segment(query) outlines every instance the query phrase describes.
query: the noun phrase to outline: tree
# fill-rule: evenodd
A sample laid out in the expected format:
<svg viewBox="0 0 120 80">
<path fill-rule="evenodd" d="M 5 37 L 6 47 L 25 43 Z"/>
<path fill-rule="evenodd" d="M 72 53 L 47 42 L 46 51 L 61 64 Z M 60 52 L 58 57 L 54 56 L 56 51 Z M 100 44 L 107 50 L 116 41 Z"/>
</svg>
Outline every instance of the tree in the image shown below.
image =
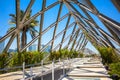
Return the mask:
<svg viewBox="0 0 120 80">
<path fill-rule="evenodd" d="M 38 25 L 38 21 L 35 19 L 31 21 L 30 24 L 25 25 L 21 30 L 22 35 L 21 38 L 21 47 L 24 47 L 26 45 L 27 41 L 27 32 L 30 32 L 31 37 L 34 38 L 35 37 L 37 32 L 39 32 L 35 29 L 35 25 L 36 27 Z M 16 24 L 16 15 L 14 14 L 10 14 L 11 18 L 10 20 L 10 24 L 13 24 L 15 26 L 10 28 L 9 29 L 8 31 L 10 31 L 15 28 Z M 22 10 L 20 12 L 20 21 L 22 21 L 23 17 L 25 12 Z M 31 16 L 32 10 L 31 10 L 26 17 L 25 21 L 29 20 Z M 26 50 L 25 49 L 25 51 L 26 51 Z"/>
</svg>

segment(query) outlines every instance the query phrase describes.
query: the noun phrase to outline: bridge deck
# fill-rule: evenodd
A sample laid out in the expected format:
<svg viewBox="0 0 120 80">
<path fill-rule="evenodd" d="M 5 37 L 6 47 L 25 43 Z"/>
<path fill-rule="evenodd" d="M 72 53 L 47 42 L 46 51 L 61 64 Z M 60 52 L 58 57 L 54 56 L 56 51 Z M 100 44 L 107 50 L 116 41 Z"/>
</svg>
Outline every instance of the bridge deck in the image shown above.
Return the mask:
<svg viewBox="0 0 120 80">
<path fill-rule="evenodd" d="M 78 61 L 73 64 L 73 68 L 74 66 L 73 70 L 72 70 L 69 72 L 67 77 L 66 77 L 61 80 L 111 80 L 109 77 L 108 79 L 109 75 L 108 76 L 107 72 L 100 60 L 92 59 L 88 59 L 84 60 L 86 59 L 82 59 Z"/>
<path fill-rule="evenodd" d="M 87 80 L 91 79 L 93 80 L 95 80 L 91 78 L 94 78 L 98 80 L 109 80 L 108 76 L 109 77 L 109 75 L 107 73 L 107 72 L 104 67 L 102 63 L 98 60 L 87 58 L 77 58 L 75 63 L 74 61 L 71 65 L 72 69 L 68 74 L 69 75 L 61 80 L 80 80 L 78 79 L 83 80 L 85 80 L 87 77 Z M 0 75 L 0 80 L 18 80 L 23 78 L 23 72 L 21 71 L 16 71 L 18 72 L 13 72 Z M 34 67 L 33 69 L 32 67 L 33 73 L 34 74 L 36 75 L 41 74 L 42 67 Z M 45 72 L 50 72 L 51 70 L 52 64 L 47 64 L 49 65 L 45 65 L 43 69 Z M 59 65 L 63 63 L 61 62 L 57 63 L 56 62 L 55 67 L 61 66 Z M 29 73 L 29 69 L 25 70 Z"/>
<path fill-rule="evenodd" d="M 17 72 L 13 72 L 2 74 L 0 76 L 0 80 L 18 80 L 23 79 L 23 71 L 15 71 Z M 34 67 L 32 68 L 33 74 L 34 75 L 41 75 L 43 70 L 45 73 L 46 71 L 46 74 L 51 72 L 52 64 L 46 64 L 48 65 L 44 65 L 42 68 L 42 66 L 38 67 Z M 63 63 L 61 62 L 57 62 L 56 64 L 55 62 L 55 67 L 54 68 L 60 67 L 59 66 Z M 30 73 L 30 68 L 25 69 L 26 72 L 29 73 Z M 67 62 L 67 60 L 64 61 Z"/>
</svg>

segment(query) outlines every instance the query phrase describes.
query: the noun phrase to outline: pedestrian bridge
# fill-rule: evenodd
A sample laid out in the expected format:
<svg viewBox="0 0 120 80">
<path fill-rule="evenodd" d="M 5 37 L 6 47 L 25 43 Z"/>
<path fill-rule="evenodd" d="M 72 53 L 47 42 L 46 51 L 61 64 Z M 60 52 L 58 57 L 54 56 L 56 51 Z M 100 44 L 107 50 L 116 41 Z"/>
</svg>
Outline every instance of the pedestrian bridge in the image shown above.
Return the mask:
<svg viewBox="0 0 120 80">
<path fill-rule="evenodd" d="M 23 67 L 23 71 L 20 71 L 8 73 L 0 75 L 0 79 L 3 80 L 30 80 L 28 79 L 35 80 L 112 80 L 109 78 L 109 74 L 108 76 L 107 71 L 101 62 L 101 60 L 100 59 L 88 58 L 76 58 L 74 59 L 64 60 L 60 60 L 57 62 L 56 63 L 52 62 L 52 64 L 48 64 L 40 66 L 28 68 L 24 68 L 24 64 Z"/>
<path fill-rule="evenodd" d="M 19 53 L 26 52 L 31 50 L 33 50 L 29 48 L 35 46 L 35 51 L 41 52 L 45 51 L 46 48 L 50 47 L 49 49 L 49 53 L 51 53 L 65 49 L 77 51 L 80 53 L 83 52 L 87 44 L 89 47 L 88 43 L 90 43 L 97 49 L 101 47 L 109 48 L 113 48 L 118 55 L 120 54 L 120 24 L 118 18 L 119 15 L 117 15 L 120 10 L 120 4 L 119 0 L 108 0 L 109 4 L 105 3 L 104 1 L 108 1 L 107 0 L 73 0 L 10 0 L 13 1 L 8 3 L 16 3 L 11 7 L 15 7 L 14 8 L 13 14 L 10 13 L 4 16 L 4 9 L 1 13 L 4 17 L 9 15 L 10 14 L 10 21 L 13 25 L 12 26 L 14 27 L 9 28 L 7 24 L 7 26 L 0 27 L 0 35 L 2 36 L 0 39 L 0 44 L 4 43 L 4 47 L 0 48 L 0 53 L 6 53 L 4 54 L 9 56 L 8 57 L 4 62 L 3 60 L 5 59 L 3 54 L 3 59 L 1 59 L 2 65 L 3 63 L 2 68 L 0 66 L 0 70 L 6 71 L 10 68 L 7 66 L 11 60 L 11 48 L 15 48 L 15 52 Z M 24 80 L 34 79 L 45 80 L 99 80 L 110 80 L 106 70 L 105 69 L 103 65 L 99 59 L 87 58 L 76 58 L 64 60 L 58 60 L 57 62 L 53 60 L 52 62 L 46 63 L 46 65 L 43 65 L 43 61 L 48 58 L 50 54 L 44 56 L 43 60 L 42 60 L 37 64 L 32 64 L 38 67 L 34 67 L 31 65 L 26 65 L 24 62 L 22 66 L 13 67 L 16 69 L 20 68 L 22 68 L 22 71 L 19 71 L 2 74 L 0 76 L 0 80 L 14 80 L 12 79 L 19 80 L 17 79 Z M 107 5 L 109 6 L 104 7 L 102 11 L 102 5 L 98 6 L 99 1 L 103 1 L 103 5 L 103 6 Z M 7 5 L 8 9 L 12 6 Z M 110 5 L 113 6 L 109 9 Z M 3 23 L 1 22 L 0 22 L 1 25 Z M 10 11 L 6 11 L 6 13 L 8 12 Z M 116 14 L 113 13 L 116 12 Z M 108 13 L 103 13 L 106 12 Z M 47 76 L 49 77 L 44 77 Z"/>
<path fill-rule="evenodd" d="M 116 20 L 117 14 L 114 18 L 112 17 L 111 19 L 112 13 L 111 16 L 108 16 L 98 10 L 96 6 L 93 4 L 92 0 L 58 0 L 52 1 L 42 0 L 38 1 L 34 0 L 30 0 L 26 6 L 25 11 L 20 10 L 22 9 L 20 5 L 26 4 L 21 0 L 17 0 L 13 2 L 16 3 L 15 9 L 17 13 L 11 14 L 10 12 L 7 16 L 10 14 L 11 18 L 10 23 L 11 23 L 15 24 L 11 26 L 15 26 L 10 28 L 8 27 L 5 34 L 2 31 L 5 29 L 1 28 L 1 32 L 2 38 L 0 38 L 0 43 L 5 42 L 7 42 L 4 44 L 6 44 L 3 50 L 0 50 L 4 52 L 8 52 L 11 47 L 11 46 L 15 47 L 18 52 L 22 52 L 27 50 L 31 46 L 34 44 L 36 45 L 37 49 L 34 49 L 40 52 L 44 51 L 49 45 L 50 47 L 50 51 L 52 52 L 56 50 L 65 49 L 74 50 L 78 51 L 83 50 L 86 46 L 88 42 L 91 42 L 94 47 L 95 45 L 95 48 L 102 47 L 111 47 L 115 49 L 117 53 L 119 53 L 120 43 L 120 25 L 119 21 Z M 120 8 L 119 1 L 115 0 L 111 0 L 109 1 L 112 5 L 110 6 L 116 7 L 115 11 L 119 11 Z M 38 7 L 34 8 L 34 6 L 40 6 L 41 10 L 38 10 Z M 36 3 L 40 2 L 42 4 L 41 5 Z M 100 6 L 99 7 L 100 10 L 102 7 Z M 32 11 L 34 11 L 34 14 L 32 14 Z M 104 12 L 104 8 L 103 8 L 103 12 Z M 30 34 L 28 33 L 26 32 L 30 32 Z M 110 7 L 106 6 L 107 7 L 109 8 Z M 44 45 L 44 46 L 41 45 L 45 44 Z M 37 19 L 40 18 L 39 20 Z"/>
</svg>

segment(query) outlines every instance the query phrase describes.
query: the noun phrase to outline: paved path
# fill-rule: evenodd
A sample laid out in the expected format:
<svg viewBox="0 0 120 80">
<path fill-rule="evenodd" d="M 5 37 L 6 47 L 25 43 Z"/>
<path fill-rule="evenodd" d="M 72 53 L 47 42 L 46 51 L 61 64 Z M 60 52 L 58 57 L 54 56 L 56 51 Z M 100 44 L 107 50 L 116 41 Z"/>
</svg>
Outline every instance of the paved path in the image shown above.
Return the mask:
<svg viewBox="0 0 120 80">
<path fill-rule="evenodd" d="M 23 79 L 23 72 L 22 71 L 10 72 L 10 73 L 5 73 L 5 74 L 2 74 L 0 75 L 0 80 L 20 80 Z M 39 76 L 43 75 L 42 73 L 42 70 L 44 71 L 45 74 L 44 75 L 50 74 L 48 75 L 48 78 L 49 78 L 49 75 L 51 75 L 52 64 L 47 64 L 47 65 L 44 65 L 43 70 L 41 66 L 40 67 L 33 67 L 32 70 L 33 71 L 33 75 L 36 75 L 36 76 L 38 78 Z M 57 63 L 55 63 L 54 67 L 55 69 L 58 68 L 58 69 L 61 69 L 61 67 L 58 67 L 61 66 L 63 64 L 63 62 L 57 62 Z M 26 71 L 27 73 L 30 73 L 30 69 L 26 69 Z M 61 73 L 62 70 L 60 70 L 60 73 L 58 73 L 59 72 L 59 70 L 56 70 L 58 74 L 63 74 Z M 65 62 L 66 65 L 68 63 L 68 60 L 63 61 Z M 46 78 L 45 80 L 47 80 Z M 46 77 L 44 76 L 44 77 Z M 58 79 L 58 78 L 57 78 Z M 50 79 L 49 79 L 50 80 Z"/>
<path fill-rule="evenodd" d="M 65 67 L 67 68 L 71 66 L 72 68 L 72 70 L 66 75 L 69 75 L 61 80 L 111 80 L 107 77 L 109 77 L 109 75 L 107 75 L 107 72 L 104 67 L 100 60 L 93 59 L 89 58 L 77 58 L 75 59 L 74 59 L 70 61 L 65 61 L 65 65 L 68 62 L 72 62 L 72 64 L 68 66 Z M 36 67 L 32 68 L 33 72 L 34 75 L 38 75 L 33 79 L 36 80 L 40 80 L 41 75 L 43 75 L 44 80 L 52 80 L 51 77 L 52 79 L 51 75 L 52 76 L 51 72 L 52 64 L 47 64 L 49 65 L 45 65 L 43 69 L 43 70 L 48 73 L 43 74 L 41 73 L 42 69 L 41 65 L 40 67 Z M 13 72 L 0 75 L 0 80 L 19 80 L 23 78 L 23 72 L 21 71 L 16 71 L 18 72 Z M 58 68 L 56 68 L 60 66 L 64 63 L 62 62 L 57 62 L 59 63 L 55 63 L 55 69 L 56 67 L 55 74 L 55 80 L 59 80 L 57 79 L 63 74 L 62 69 L 62 67 Z M 27 72 L 30 73 L 29 69 L 26 69 Z"/>
<path fill-rule="evenodd" d="M 108 76 L 107 72 L 100 60 L 87 58 L 88 59 L 80 59 L 76 62 L 73 64 L 73 70 L 67 74 L 69 75 L 61 80 L 111 80 L 109 77 L 108 79 L 109 75 Z"/>
</svg>

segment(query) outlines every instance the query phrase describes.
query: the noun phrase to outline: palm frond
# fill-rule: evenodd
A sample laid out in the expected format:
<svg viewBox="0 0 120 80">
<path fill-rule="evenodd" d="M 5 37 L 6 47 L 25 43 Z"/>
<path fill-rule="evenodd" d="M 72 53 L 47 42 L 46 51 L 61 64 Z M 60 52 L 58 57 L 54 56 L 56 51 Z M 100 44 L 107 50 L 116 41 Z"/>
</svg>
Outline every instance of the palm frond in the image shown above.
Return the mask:
<svg viewBox="0 0 120 80">
<path fill-rule="evenodd" d="M 10 27 L 7 31 L 7 33 L 15 29 L 15 27 Z"/>
<path fill-rule="evenodd" d="M 25 12 L 22 10 L 20 10 L 20 21 L 22 21 L 23 17 Z"/>
<path fill-rule="evenodd" d="M 11 18 L 16 18 L 16 15 L 14 14 L 9 14 L 9 16 L 13 17 Z"/>
<path fill-rule="evenodd" d="M 34 27 L 39 25 L 36 24 L 31 22 L 30 25 L 30 27 Z"/>
<path fill-rule="evenodd" d="M 32 31 L 36 33 L 40 33 L 33 27 L 32 28 L 31 26 L 30 31 Z"/>
<path fill-rule="evenodd" d="M 31 34 L 32 40 L 36 35 L 36 33 L 34 31 L 30 31 L 30 36 Z"/>
<path fill-rule="evenodd" d="M 8 21 L 9 24 L 16 24 L 16 21 L 11 19 L 11 20 Z"/>
<path fill-rule="evenodd" d="M 10 21 L 9 19 L 9 24 L 16 24 L 16 15 L 12 14 L 9 14 L 10 17 L 11 15 Z"/>
<path fill-rule="evenodd" d="M 39 21 L 35 20 L 32 20 L 30 25 L 33 27 L 36 26 L 38 26 Z"/>
<path fill-rule="evenodd" d="M 39 32 L 33 27 L 29 28 L 30 30 L 30 34 L 33 39 L 36 35 L 37 37 L 37 35 Z"/>
</svg>

